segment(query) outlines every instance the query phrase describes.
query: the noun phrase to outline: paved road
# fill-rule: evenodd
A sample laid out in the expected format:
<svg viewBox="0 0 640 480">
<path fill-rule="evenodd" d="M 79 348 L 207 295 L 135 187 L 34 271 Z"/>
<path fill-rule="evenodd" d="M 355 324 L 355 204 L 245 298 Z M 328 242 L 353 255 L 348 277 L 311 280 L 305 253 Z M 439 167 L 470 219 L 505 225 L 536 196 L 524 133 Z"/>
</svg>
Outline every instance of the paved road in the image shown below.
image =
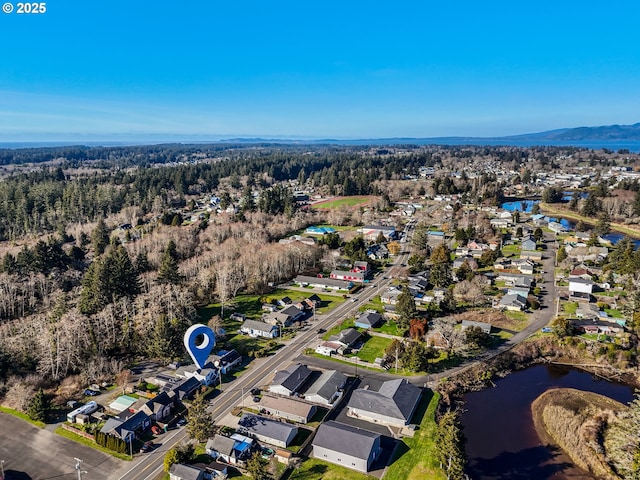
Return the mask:
<svg viewBox="0 0 640 480">
<path fill-rule="evenodd" d="M 45 429 L 40 429 L 18 418 L 8 414 L 0 413 L 0 459 L 5 460 L 4 469 L 7 480 L 16 479 L 25 480 L 66 479 L 72 479 L 77 477 L 74 457 L 82 459 L 82 470 L 87 472 L 85 478 L 96 480 L 105 480 L 110 477 L 110 473 L 120 467 L 124 462 L 104 453 L 55 434 Z"/>
</svg>

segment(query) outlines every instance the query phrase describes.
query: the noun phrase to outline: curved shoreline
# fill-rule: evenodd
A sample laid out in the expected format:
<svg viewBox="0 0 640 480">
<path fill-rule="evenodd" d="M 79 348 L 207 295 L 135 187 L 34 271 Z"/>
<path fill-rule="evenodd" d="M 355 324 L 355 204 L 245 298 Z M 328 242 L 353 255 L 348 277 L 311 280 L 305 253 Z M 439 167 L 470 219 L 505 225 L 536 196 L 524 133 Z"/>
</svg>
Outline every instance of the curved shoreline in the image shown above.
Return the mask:
<svg viewBox="0 0 640 480">
<path fill-rule="evenodd" d="M 560 447 L 571 459 L 575 465 L 589 473 L 605 480 L 616 480 L 620 478 L 609 466 L 602 452 L 601 443 L 601 432 L 609 418 L 616 413 L 626 408 L 624 404 L 605 396 L 590 392 L 568 388 L 549 389 L 533 401 L 531 411 L 535 429 L 543 443 Z"/>
</svg>

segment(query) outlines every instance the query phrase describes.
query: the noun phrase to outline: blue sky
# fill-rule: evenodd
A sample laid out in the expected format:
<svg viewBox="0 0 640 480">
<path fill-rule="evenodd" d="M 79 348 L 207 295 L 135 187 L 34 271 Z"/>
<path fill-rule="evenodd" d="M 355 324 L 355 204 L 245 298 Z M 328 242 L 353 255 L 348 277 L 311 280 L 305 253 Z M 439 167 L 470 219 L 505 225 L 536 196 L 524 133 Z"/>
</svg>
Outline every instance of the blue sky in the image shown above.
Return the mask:
<svg viewBox="0 0 640 480">
<path fill-rule="evenodd" d="M 0 141 L 106 138 L 110 136 L 274 136 L 322 138 L 426 137 L 456 135 L 469 136 L 506 135 L 585 125 L 626 124 L 640 122 L 640 43 L 637 38 L 638 1 L 523 1 L 394 2 L 326 1 L 320 2 L 195 0 L 191 1 L 105 0 L 50 0 L 45 14 L 0 14 Z"/>
</svg>

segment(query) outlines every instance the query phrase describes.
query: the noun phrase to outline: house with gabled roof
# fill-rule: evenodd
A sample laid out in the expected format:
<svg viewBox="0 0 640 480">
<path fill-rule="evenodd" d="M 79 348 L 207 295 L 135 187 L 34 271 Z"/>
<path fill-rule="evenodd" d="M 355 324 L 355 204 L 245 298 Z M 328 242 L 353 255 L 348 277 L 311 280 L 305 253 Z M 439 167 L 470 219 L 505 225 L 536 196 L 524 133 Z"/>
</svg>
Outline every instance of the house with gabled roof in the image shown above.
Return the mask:
<svg viewBox="0 0 640 480">
<path fill-rule="evenodd" d="M 132 415 L 127 410 L 119 416 L 108 419 L 107 421 L 100 431 L 109 435 L 112 435 L 125 441 L 128 442 L 132 441 L 146 431 L 151 425 L 151 421 L 147 414 L 141 411 Z"/>
<path fill-rule="evenodd" d="M 505 309 L 511 311 L 521 311 L 525 309 L 527 300 L 526 298 L 518 294 L 507 294 L 501 298 L 497 305 L 499 309 L 500 308 Z"/>
<path fill-rule="evenodd" d="M 231 464 L 243 464 L 251 455 L 251 450 L 254 442 L 251 438 L 243 436 L 239 434 L 235 434 L 229 437 L 224 435 L 217 434 L 207 440 L 205 447 L 205 452 L 213 458 Z"/>
<path fill-rule="evenodd" d="M 309 422 L 317 410 L 317 406 L 294 398 L 278 396 L 263 395 L 260 402 L 260 406 L 267 411 L 270 415 L 299 423 L 305 424 Z"/>
<path fill-rule="evenodd" d="M 372 312 L 366 311 L 361 313 L 359 317 L 355 321 L 355 326 L 361 328 L 367 329 L 374 328 L 384 321 L 383 316 L 376 312 Z"/>
<path fill-rule="evenodd" d="M 319 426 L 312 443 L 314 458 L 326 461 L 365 473 L 369 471 L 373 463 L 379 456 L 382 451 L 381 442 L 381 435 L 373 432 L 334 421 L 328 421 Z"/>
<path fill-rule="evenodd" d="M 152 421 L 161 422 L 170 415 L 174 404 L 173 399 L 169 396 L 167 392 L 161 392 L 153 398 L 148 400 L 141 406 L 139 410 L 142 411 L 148 415 Z"/>
<path fill-rule="evenodd" d="M 305 400 L 316 403 L 328 406 L 332 405 L 341 397 L 347 381 L 347 377 L 342 373 L 336 370 L 329 370 L 322 373 L 318 379 L 305 391 Z"/>
<path fill-rule="evenodd" d="M 354 346 L 357 342 L 361 340 L 362 334 L 357 330 L 353 328 L 348 328 L 343 330 L 336 335 L 330 336 L 328 340 L 333 343 L 337 343 L 341 344 L 345 348 L 350 348 Z"/>
<path fill-rule="evenodd" d="M 252 337 L 258 337 L 273 338 L 277 337 L 279 331 L 277 326 L 269 324 L 264 322 L 253 320 L 246 320 L 241 327 L 240 332 L 248 335 Z"/>
<path fill-rule="evenodd" d="M 409 424 L 417 406 L 421 395 L 421 389 L 410 383 L 405 379 L 396 379 L 384 382 L 378 391 L 360 389 L 354 390 L 347 406 L 349 416 L 365 420 L 369 422 L 401 427 Z"/>
<path fill-rule="evenodd" d="M 276 373 L 272 382 L 269 388 L 270 392 L 282 395 L 289 396 L 300 391 L 301 387 L 310 379 L 312 372 L 306 365 L 300 364 L 295 364 L 286 369 L 281 370 Z"/>
<path fill-rule="evenodd" d="M 238 430 L 241 434 L 250 436 L 260 442 L 264 442 L 276 446 L 286 448 L 291 443 L 298 433 L 298 427 L 294 425 L 265 417 L 256 415 L 244 413 L 238 423 Z"/>
</svg>

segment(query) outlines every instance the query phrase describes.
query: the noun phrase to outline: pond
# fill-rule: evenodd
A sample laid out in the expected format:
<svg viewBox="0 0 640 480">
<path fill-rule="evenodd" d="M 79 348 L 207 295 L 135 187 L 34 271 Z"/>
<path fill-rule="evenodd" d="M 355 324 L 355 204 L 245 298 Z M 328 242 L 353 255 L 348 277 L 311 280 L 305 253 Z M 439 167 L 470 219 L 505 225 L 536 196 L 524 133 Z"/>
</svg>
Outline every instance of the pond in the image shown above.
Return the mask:
<svg viewBox="0 0 640 480">
<path fill-rule="evenodd" d="M 464 411 L 461 418 L 467 440 L 466 448 L 469 459 L 469 474 L 471 479 L 549 479 L 560 480 L 581 478 L 586 479 L 594 478 L 573 465 L 565 454 L 542 445 L 534 427 L 530 408 L 533 401 L 546 390 L 557 387 L 572 388 L 598 393 L 627 404 L 633 399 L 633 387 L 605 381 L 579 370 L 560 366 L 540 365 L 516 372 L 496 382 L 497 387 L 464 395 Z"/>
</svg>

